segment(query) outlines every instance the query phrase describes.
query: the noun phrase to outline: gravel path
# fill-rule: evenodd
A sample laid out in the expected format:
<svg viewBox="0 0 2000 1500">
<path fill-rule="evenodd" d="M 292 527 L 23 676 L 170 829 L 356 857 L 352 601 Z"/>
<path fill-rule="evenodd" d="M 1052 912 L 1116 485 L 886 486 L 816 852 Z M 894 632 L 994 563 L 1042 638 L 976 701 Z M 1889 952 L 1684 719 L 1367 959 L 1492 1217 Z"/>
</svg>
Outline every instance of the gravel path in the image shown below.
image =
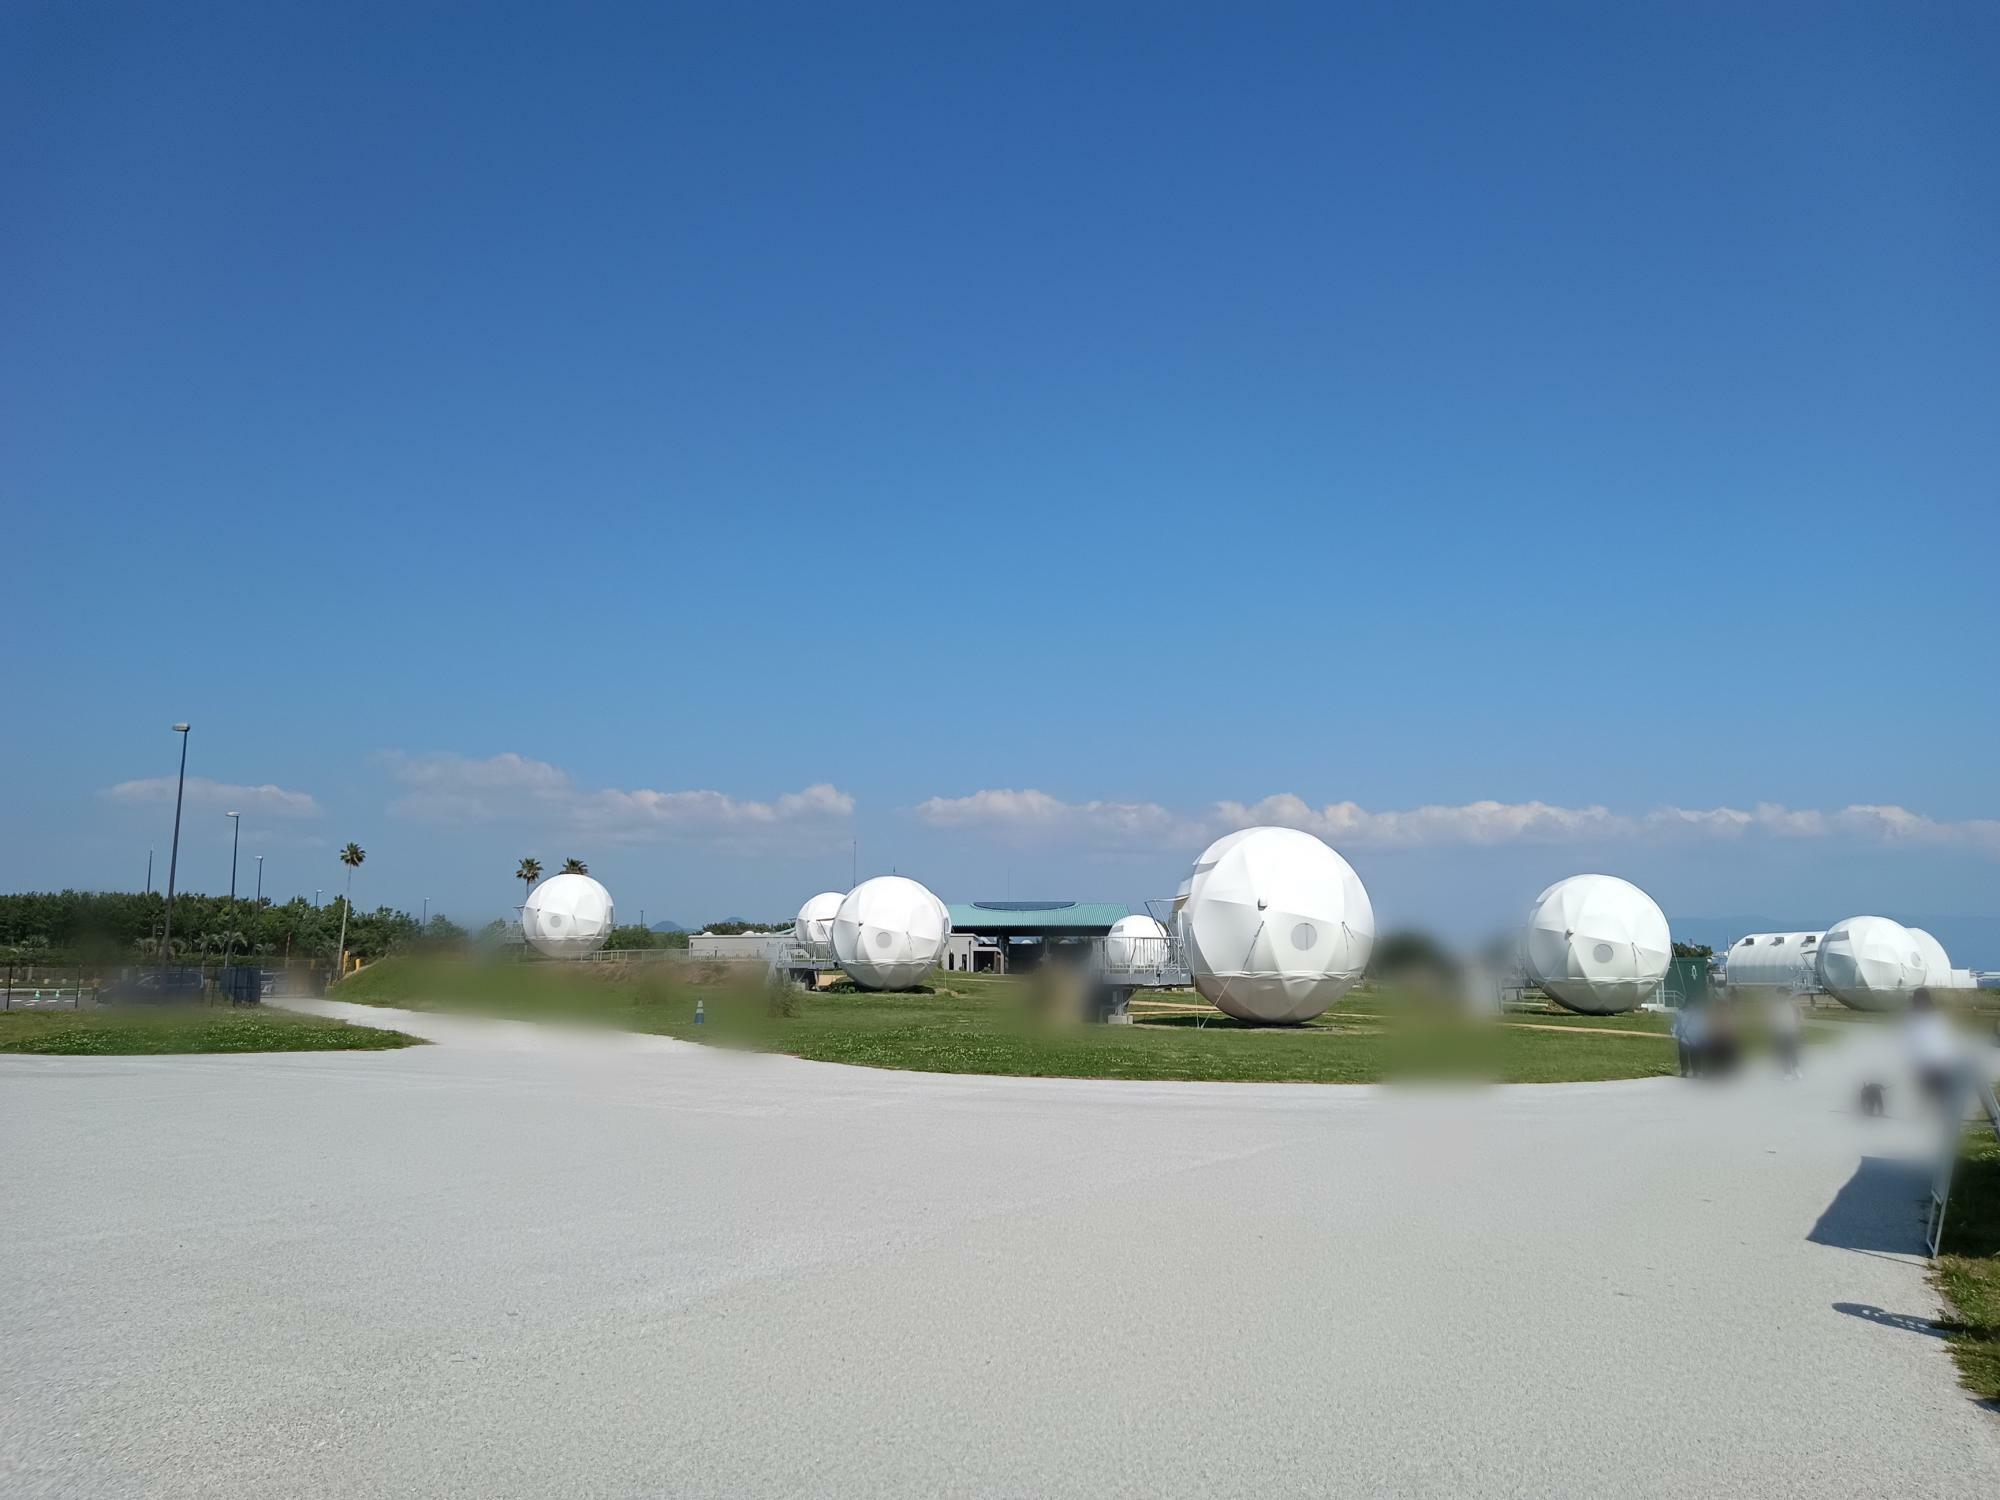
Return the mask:
<svg viewBox="0 0 2000 1500">
<path fill-rule="evenodd" d="M 1818 1058 L 1806 1083 L 1715 1090 L 1668 1080 L 1431 1094 L 1370 1088 L 938 1078 L 724 1054 L 652 1037 L 613 1044 L 524 1028 L 364 1011 L 446 1044 L 391 1053 L 101 1059 L 0 1056 L 0 1494 L 185 1496 L 1450 1495 L 1989 1495 L 2000 1491 L 2000 1419 L 1966 1398 L 1927 1319 L 1914 1125 L 1858 1120 L 1844 1108 L 1859 1054 Z"/>
</svg>

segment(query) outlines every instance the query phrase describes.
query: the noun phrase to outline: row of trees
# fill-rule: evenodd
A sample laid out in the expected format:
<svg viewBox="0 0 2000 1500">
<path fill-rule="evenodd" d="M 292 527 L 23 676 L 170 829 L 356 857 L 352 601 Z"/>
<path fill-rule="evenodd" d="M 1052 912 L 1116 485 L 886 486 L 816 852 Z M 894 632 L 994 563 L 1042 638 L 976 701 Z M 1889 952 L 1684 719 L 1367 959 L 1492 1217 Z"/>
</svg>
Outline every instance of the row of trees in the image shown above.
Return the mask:
<svg viewBox="0 0 2000 1500">
<path fill-rule="evenodd" d="M 342 948 L 366 958 L 379 957 L 394 948 L 460 944 L 466 932 L 441 914 L 422 926 L 413 914 L 384 906 L 371 911 L 352 909 L 344 896 L 318 907 L 302 897 L 285 902 L 184 892 L 175 896 L 171 952 L 182 959 L 235 955 L 333 961 Z M 133 962 L 157 956 L 165 931 L 166 899 L 159 893 L 86 892 L 68 891 L 0 895 L 0 957 L 15 960 Z"/>
<path fill-rule="evenodd" d="M 542 878 L 543 867 L 538 858 L 528 856 L 519 861 L 514 877 L 524 883 L 524 899 L 532 890 L 533 885 Z M 589 875 L 588 863 L 575 857 L 570 857 L 564 861 L 559 873 Z"/>
</svg>

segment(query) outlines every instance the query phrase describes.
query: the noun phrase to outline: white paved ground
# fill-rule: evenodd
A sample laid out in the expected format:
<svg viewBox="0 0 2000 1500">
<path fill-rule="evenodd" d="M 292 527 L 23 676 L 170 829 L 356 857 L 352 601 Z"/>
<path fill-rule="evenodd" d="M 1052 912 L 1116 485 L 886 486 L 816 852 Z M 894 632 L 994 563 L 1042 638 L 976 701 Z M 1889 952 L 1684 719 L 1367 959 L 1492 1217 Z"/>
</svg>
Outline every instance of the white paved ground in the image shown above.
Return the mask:
<svg viewBox="0 0 2000 1500">
<path fill-rule="evenodd" d="M 0 1059 L 0 1494 L 165 1496 L 930 1495 L 1990 1495 L 2000 1492 L 2000 1418 L 1967 1400 L 1925 1318 L 1936 1311 L 1918 1255 L 1920 1177 L 1896 1161 L 1911 1132 L 1847 1114 L 1844 1081 L 1718 1092 L 1675 1082 L 1498 1089 L 1470 1098 L 1303 1086 L 1165 1085 L 926 1077 L 718 1054 L 669 1042 L 549 1047 L 531 1030 L 459 1025 L 445 1044 L 393 1053 L 141 1059 Z"/>
</svg>

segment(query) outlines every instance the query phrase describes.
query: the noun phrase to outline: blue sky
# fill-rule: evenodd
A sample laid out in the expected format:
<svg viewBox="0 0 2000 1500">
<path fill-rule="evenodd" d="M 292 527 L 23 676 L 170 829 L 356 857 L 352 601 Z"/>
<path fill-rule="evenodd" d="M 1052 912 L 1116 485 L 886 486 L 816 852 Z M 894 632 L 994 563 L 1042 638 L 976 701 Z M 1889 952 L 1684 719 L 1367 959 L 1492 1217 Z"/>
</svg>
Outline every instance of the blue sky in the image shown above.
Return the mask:
<svg viewBox="0 0 2000 1500">
<path fill-rule="evenodd" d="M 584 855 L 635 916 L 786 913 L 813 890 L 894 865 L 950 897 L 1166 895 L 1207 836 L 1249 816 L 1308 825 L 1350 854 L 1385 919 L 1462 929 L 1524 906 L 1549 878 L 1600 867 L 1645 883 L 1672 912 L 1948 916 L 2000 966 L 1994 543 L 2000 532 L 2000 18 L 1987 6 L 591 7 L 26 5 L 0 18 L 0 500 L 8 519 L 10 733 L 0 741 L 0 887 L 133 884 L 166 841 L 176 718 L 196 723 L 184 880 L 225 885 L 227 803 L 282 894 L 333 883 L 340 841 L 371 849 L 357 896 L 481 917 L 506 905 L 515 858 Z"/>
</svg>

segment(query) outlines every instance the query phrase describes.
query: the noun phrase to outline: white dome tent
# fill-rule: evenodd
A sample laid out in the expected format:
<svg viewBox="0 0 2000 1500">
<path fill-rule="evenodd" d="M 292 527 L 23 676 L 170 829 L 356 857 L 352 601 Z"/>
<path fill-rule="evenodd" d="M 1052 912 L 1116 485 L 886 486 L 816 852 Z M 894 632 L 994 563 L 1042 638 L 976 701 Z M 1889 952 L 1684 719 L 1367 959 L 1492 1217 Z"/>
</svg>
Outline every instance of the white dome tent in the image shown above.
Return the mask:
<svg viewBox="0 0 2000 1500">
<path fill-rule="evenodd" d="M 1929 976 L 1923 948 L 1911 930 L 1890 919 L 1871 915 L 1850 918 L 1829 930 L 1820 946 L 1819 975 L 1822 986 L 1849 1008 L 1865 1011 L 1888 1011 L 1903 1008 L 1912 990 L 1924 985 Z"/>
<path fill-rule="evenodd" d="M 602 948 L 614 925 L 613 901 L 606 887 L 587 874 L 559 873 L 535 887 L 522 907 L 522 934 L 540 953 L 553 958 L 579 958 Z"/>
<path fill-rule="evenodd" d="M 1319 1016 L 1362 976 L 1374 939 L 1373 909 L 1360 879 L 1340 855 L 1314 835 L 1284 827 L 1254 827 L 1219 838 L 1200 856 L 1176 905 L 1175 917 L 1195 987 L 1210 1002 L 1236 1019 L 1265 1024 L 1299 1023 Z"/>
<path fill-rule="evenodd" d="M 950 929 L 949 910 L 923 884 L 909 878 L 891 875 L 867 879 L 844 897 L 829 925 L 833 957 L 858 987 L 872 990 L 909 989 L 921 982 L 942 959 Z"/>
<path fill-rule="evenodd" d="M 844 898 L 844 893 L 830 891 L 814 895 L 801 906 L 795 918 L 794 933 L 796 940 L 817 953 L 830 952 L 831 938 L 831 924 Z"/>
<path fill-rule="evenodd" d="M 1524 957 L 1531 978 L 1562 1005 L 1579 1013 L 1606 1015 L 1632 1010 L 1654 997 L 1671 961 L 1671 940 L 1667 921 L 1659 906 L 1641 888 L 1616 876 L 1584 874 L 1563 879 L 1542 892 L 1531 910 L 1526 928 Z"/>
<path fill-rule="evenodd" d="M 1112 924 L 1104 941 L 1104 967 L 1112 975 L 1148 972 L 1164 968 L 1169 958 L 1169 942 L 1166 928 L 1149 914 L 1135 913 L 1119 918 Z"/>
<path fill-rule="evenodd" d="M 1925 961 L 1926 976 L 1925 985 L 1935 988 L 1951 988 L 1953 984 L 1953 973 L 1950 960 L 1941 943 L 1927 930 L 1916 927 L 1907 927 Z"/>
<path fill-rule="evenodd" d="M 1724 982 L 1733 989 L 1752 989 L 1789 994 L 1806 994 L 1818 989 L 1818 947 L 1825 937 L 1822 931 L 1749 934 L 1732 944 L 1724 960 Z"/>
</svg>

